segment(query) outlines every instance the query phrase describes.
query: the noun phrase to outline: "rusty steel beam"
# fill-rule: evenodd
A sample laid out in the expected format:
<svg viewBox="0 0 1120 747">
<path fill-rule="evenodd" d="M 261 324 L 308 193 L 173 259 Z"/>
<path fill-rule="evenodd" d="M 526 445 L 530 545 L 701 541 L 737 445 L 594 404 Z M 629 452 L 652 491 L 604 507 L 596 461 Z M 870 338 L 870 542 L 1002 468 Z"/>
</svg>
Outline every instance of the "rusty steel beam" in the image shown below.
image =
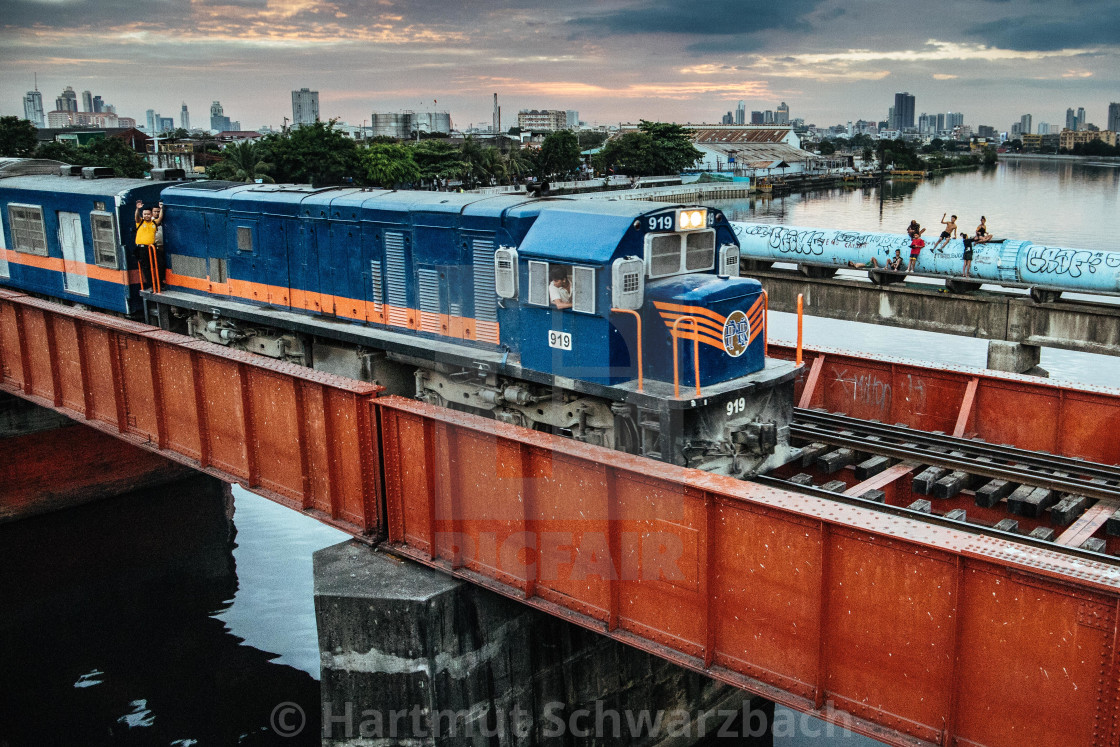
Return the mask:
<svg viewBox="0 0 1120 747">
<path fill-rule="evenodd" d="M 890 424 L 902 423 L 915 429 L 962 434 L 992 443 L 1112 464 L 1120 463 L 1120 441 L 1112 436 L 1120 430 L 1120 390 L 1100 386 L 1062 384 L 1027 376 L 961 366 L 922 364 L 912 360 L 819 347 L 805 348 L 804 359 L 814 367 L 823 358 L 818 380 L 806 381 L 804 372 L 795 386 L 802 407 L 817 408 Z M 787 342 L 770 342 L 770 356 L 793 361 L 796 347 Z M 813 392 L 805 402 L 804 391 Z"/>
<path fill-rule="evenodd" d="M 394 397 L 376 399 L 382 425 L 390 549 L 779 702 L 893 744 L 1115 745 L 1120 735 L 1118 633 L 1120 629 L 1120 568 L 1021 545 L 656 462 Z M 445 456 L 453 440 L 455 457 Z"/>
<path fill-rule="evenodd" d="M 377 432 L 369 402 L 381 388 L 208 343 L 120 318 L 72 308 L 0 290 L 0 387 L 118 437 L 313 515 L 357 535 L 373 539 L 383 532 Z"/>
</svg>

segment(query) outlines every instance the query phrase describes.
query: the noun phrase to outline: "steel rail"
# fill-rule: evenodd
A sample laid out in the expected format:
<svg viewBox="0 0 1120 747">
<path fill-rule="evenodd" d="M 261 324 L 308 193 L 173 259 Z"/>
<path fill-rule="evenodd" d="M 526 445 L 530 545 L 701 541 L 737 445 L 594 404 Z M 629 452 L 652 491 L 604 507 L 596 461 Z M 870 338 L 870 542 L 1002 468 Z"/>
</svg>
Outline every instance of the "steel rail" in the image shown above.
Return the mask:
<svg viewBox="0 0 1120 747">
<path fill-rule="evenodd" d="M 1029 484 L 1100 499 L 1120 499 L 1120 486 L 1102 484 L 1103 480 L 1120 480 L 1120 471 L 1105 465 L 1049 455 L 1044 457 L 1032 452 L 892 426 L 870 423 L 853 418 L 797 409 L 790 434 L 804 439 L 902 459 L 914 460 L 926 464 L 1019 483 Z M 1063 477 L 1053 473 L 1065 471 L 1094 476 L 1089 478 L 1072 476 Z M 999 464 L 996 459 L 1012 464 Z M 962 453 L 953 457 L 952 452 Z M 885 438 L 900 442 L 893 443 Z"/>
</svg>

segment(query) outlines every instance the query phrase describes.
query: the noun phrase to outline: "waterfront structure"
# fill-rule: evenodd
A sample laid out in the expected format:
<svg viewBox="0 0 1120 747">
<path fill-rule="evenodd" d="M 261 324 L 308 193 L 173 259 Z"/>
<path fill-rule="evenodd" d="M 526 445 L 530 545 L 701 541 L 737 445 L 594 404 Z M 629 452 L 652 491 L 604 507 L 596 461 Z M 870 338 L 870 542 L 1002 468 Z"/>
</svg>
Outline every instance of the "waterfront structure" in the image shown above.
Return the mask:
<svg viewBox="0 0 1120 747">
<path fill-rule="evenodd" d="M 1108 108 L 1107 125 L 1106 129 L 1113 132 L 1120 132 L 1120 103 L 1113 102 L 1110 103 Z"/>
<path fill-rule="evenodd" d="M 188 108 L 186 103 L 184 101 L 181 106 L 180 117 L 180 127 L 185 130 L 190 130 L 190 121 Z"/>
<path fill-rule="evenodd" d="M 55 111 L 61 111 L 78 112 L 77 95 L 71 86 L 67 86 L 56 100 Z"/>
<path fill-rule="evenodd" d="M 28 91 L 23 99 L 24 109 L 24 118 L 31 122 L 36 128 L 41 128 L 46 126 L 45 114 L 44 114 L 41 91 L 36 90 Z"/>
<path fill-rule="evenodd" d="M 901 130 L 915 127 L 915 108 L 916 98 L 907 92 L 895 93 L 894 102 L 894 119 L 891 124 L 892 129 Z"/>
<path fill-rule="evenodd" d="M 692 130 L 691 137 L 693 144 L 703 155 L 696 168 L 702 171 L 717 172 L 730 172 L 735 176 L 750 176 L 759 177 L 808 172 L 833 166 L 833 160 L 802 149 L 800 139 L 791 126 L 761 125 L 698 125 Z M 637 125 L 623 124 L 621 132 L 636 129 Z"/>
<path fill-rule="evenodd" d="M 518 114 L 518 127 L 523 131 L 549 132 L 567 129 L 567 113 L 563 110 L 537 110 L 520 110 Z"/>
<path fill-rule="evenodd" d="M 319 91 L 311 91 L 307 87 L 291 91 L 292 103 L 292 126 L 310 125 L 320 120 L 319 97 Z"/>
<path fill-rule="evenodd" d="M 1116 146 L 1117 142 L 1117 132 L 1113 131 L 1085 130 L 1074 131 L 1069 129 L 1061 131 L 1059 143 L 1061 149 L 1071 150 L 1076 144 L 1086 144 L 1094 140 L 1100 140 L 1106 144 L 1112 146 Z"/>
</svg>

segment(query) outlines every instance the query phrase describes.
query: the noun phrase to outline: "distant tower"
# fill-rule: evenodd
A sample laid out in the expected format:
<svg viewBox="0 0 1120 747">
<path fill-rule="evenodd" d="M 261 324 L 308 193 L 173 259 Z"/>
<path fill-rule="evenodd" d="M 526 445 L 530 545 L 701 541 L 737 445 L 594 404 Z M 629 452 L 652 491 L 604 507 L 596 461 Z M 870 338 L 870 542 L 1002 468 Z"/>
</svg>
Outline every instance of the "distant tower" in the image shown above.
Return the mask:
<svg viewBox="0 0 1120 747">
<path fill-rule="evenodd" d="M 81 111 L 86 112 L 93 112 L 93 97 L 91 91 L 85 89 L 81 95 L 82 106 Z"/>
<path fill-rule="evenodd" d="M 1107 121 L 1107 130 L 1114 132 L 1120 132 L 1120 103 L 1109 103 Z"/>
<path fill-rule="evenodd" d="M 309 125 L 319 121 L 319 92 L 305 88 L 292 92 L 292 120 L 293 126 Z"/>
<path fill-rule="evenodd" d="M 148 135 L 153 135 L 157 134 L 157 131 L 159 115 L 152 109 L 148 109 L 146 112 L 146 126 Z"/>
<path fill-rule="evenodd" d="M 1072 108 L 1067 108 L 1065 123 L 1065 129 L 1070 130 L 1077 130 L 1076 114 Z"/>
<path fill-rule="evenodd" d="M 71 86 L 67 86 L 56 100 L 56 111 L 78 112 L 77 95 Z"/>
<path fill-rule="evenodd" d="M 46 124 L 42 100 L 42 96 L 37 87 L 37 77 L 36 80 L 34 90 L 28 91 L 24 98 L 24 114 L 25 118 L 38 128 L 44 128 Z"/>
<path fill-rule="evenodd" d="M 184 101 L 181 106 L 180 117 L 180 127 L 185 130 L 190 130 L 190 121 L 188 107 Z"/>
<path fill-rule="evenodd" d="M 220 132 L 226 129 L 224 126 L 225 122 L 224 111 L 222 106 L 219 101 L 213 101 L 210 108 L 210 129 Z"/>
<path fill-rule="evenodd" d="M 1087 122 L 1086 115 L 1084 107 L 1079 107 L 1077 110 L 1077 130 L 1085 130 Z"/>
<path fill-rule="evenodd" d="M 493 97 L 492 130 L 492 132 L 496 134 L 500 131 L 500 112 L 498 102 L 498 94 L 494 92 Z"/>
<path fill-rule="evenodd" d="M 895 93 L 894 106 L 894 128 L 900 130 L 908 128 L 913 128 L 915 125 L 915 110 L 916 98 L 907 92 Z"/>
<path fill-rule="evenodd" d="M 784 125 L 788 125 L 790 122 L 788 105 L 783 100 L 776 110 L 776 124 Z"/>
<path fill-rule="evenodd" d="M 745 125 L 745 101 L 739 100 L 737 106 L 735 113 L 735 125 Z"/>
<path fill-rule="evenodd" d="M 1021 116 L 1020 123 L 1020 134 L 1032 134 L 1033 131 L 1032 126 L 1032 114 L 1025 114 Z"/>
<path fill-rule="evenodd" d="M 103 99 L 100 95 L 93 97 L 92 103 L 93 107 L 92 111 L 96 113 L 100 113 L 105 111 Z"/>
</svg>

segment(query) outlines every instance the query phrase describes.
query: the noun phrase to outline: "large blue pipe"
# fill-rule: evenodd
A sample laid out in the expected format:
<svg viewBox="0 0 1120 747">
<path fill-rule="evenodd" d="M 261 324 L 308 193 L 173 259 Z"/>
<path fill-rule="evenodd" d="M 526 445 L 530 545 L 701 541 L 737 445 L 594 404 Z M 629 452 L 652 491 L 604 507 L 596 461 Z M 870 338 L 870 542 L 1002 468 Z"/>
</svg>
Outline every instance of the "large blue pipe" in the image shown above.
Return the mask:
<svg viewBox="0 0 1120 747">
<path fill-rule="evenodd" d="M 995 283 L 1015 284 L 1084 292 L 1120 292 L 1120 252 L 1098 251 L 1036 245 L 1028 241 L 1007 239 L 1001 243 L 975 244 L 970 279 Z M 802 263 L 839 267 L 846 267 L 849 262 L 868 263 L 873 256 L 882 267 L 897 249 L 901 251 L 904 269 L 909 259 L 910 241 L 907 235 L 856 231 L 808 228 L 731 221 L 731 225 L 741 244 L 741 256 L 748 259 Z M 951 240 L 936 253 L 931 250 L 938 236 L 926 234 L 926 246 L 921 252 L 915 272 L 961 277 L 964 243 L 959 239 Z"/>
</svg>

